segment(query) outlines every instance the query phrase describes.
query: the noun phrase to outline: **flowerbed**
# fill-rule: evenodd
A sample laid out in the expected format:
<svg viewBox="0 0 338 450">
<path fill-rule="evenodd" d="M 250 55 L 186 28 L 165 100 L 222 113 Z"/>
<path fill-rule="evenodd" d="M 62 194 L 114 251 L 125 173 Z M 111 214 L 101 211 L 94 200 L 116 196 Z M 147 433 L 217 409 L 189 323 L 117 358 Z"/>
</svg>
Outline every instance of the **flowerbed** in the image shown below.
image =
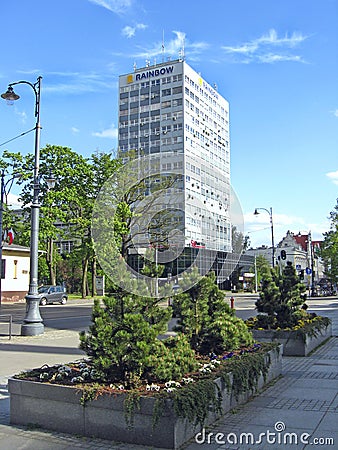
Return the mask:
<svg viewBox="0 0 338 450">
<path fill-rule="evenodd" d="M 247 326 L 251 329 L 255 340 L 261 342 L 272 342 L 274 341 L 283 344 L 283 354 L 286 356 L 306 356 L 325 341 L 332 336 L 332 327 L 330 318 L 318 316 L 314 314 L 309 314 L 304 318 L 300 319 L 295 326 L 282 329 L 276 325 L 275 328 L 265 329 L 263 327 L 259 327 L 259 318 L 255 317 L 251 318 L 246 321 Z"/>
<path fill-rule="evenodd" d="M 209 360 L 200 358 L 198 372 L 188 374 L 179 381 L 168 380 L 164 383 L 147 383 L 146 379 L 137 389 L 127 391 L 122 384 L 102 385 L 92 372 L 89 361 L 81 361 L 64 366 L 42 367 L 16 376 L 8 383 L 11 397 L 11 423 L 20 424 L 35 424 L 45 428 L 145 445 L 152 445 L 168 448 L 177 448 L 197 432 L 199 427 L 210 424 L 222 414 L 239 403 L 243 402 L 266 383 L 281 373 L 281 350 L 274 344 L 256 344 L 252 347 L 226 353 L 220 356 L 211 355 Z"/>
</svg>

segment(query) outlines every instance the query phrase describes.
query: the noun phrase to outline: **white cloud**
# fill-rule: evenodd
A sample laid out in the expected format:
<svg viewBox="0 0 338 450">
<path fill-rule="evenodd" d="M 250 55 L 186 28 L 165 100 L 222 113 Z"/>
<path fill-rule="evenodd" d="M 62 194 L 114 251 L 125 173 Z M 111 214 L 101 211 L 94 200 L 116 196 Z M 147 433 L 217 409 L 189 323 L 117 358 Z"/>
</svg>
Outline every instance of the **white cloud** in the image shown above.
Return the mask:
<svg viewBox="0 0 338 450">
<path fill-rule="evenodd" d="M 302 56 L 297 55 L 291 56 L 293 55 L 287 55 L 273 54 L 269 53 L 264 55 L 258 56 L 258 60 L 261 62 L 266 63 L 273 63 L 277 62 L 286 61 L 305 62 L 301 57 Z"/>
<path fill-rule="evenodd" d="M 336 171 L 327 173 L 326 175 L 334 184 L 338 185 L 338 170 Z"/>
<path fill-rule="evenodd" d="M 9 207 L 10 206 L 12 208 L 20 208 L 23 206 L 21 201 L 19 201 L 19 196 L 11 193 L 9 193 L 7 197 L 7 202 Z"/>
<path fill-rule="evenodd" d="M 336 109 L 333 111 L 332 112 L 335 117 L 338 117 L 338 109 Z"/>
<path fill-rule="evenodd" d="M 303 34 L 294 31 L 290 37 L 286 34 L 284 37 L 280 38 L 279 39 L 276 30 L 272 29 L 271 29 L 267 35 L 264 35 L 256 40 L 257 44 L 263 44 L 270 45 L 268 44 L 276 45 L 280 45 L 284 46 L 293 47 L 300 43 L 304 41 L 307 37 L 302 35 Z"/>
<path fill-rule="evenodd" d="M 26 124 L 27 119 L 27 115 L 25 111 L 19 111 L 16 107 L 15 110 L 15 114 L 19 117 L 21 122 L 24 124 Z"/>
<path fill-rule="evenodd" d="M 75 127 L 71 127 L 71 130 L 73 134 L 76 134 L 80 132 L 80 130 L 79 129 Z"/>
<path fill-rule="evenodd" d="M 242 43 L 236 46 L 223 46 L 222 48 L 226 53 L 235 56 L 235 62 L 246 63 L 254 62 L 269 63 L 274 63 L 284 61 L 305 62 L 301 56 L 290 53 L 293 48 L 305 41 L 308 37 L 298 32 L 293 32 L 290 36 L 286 34 L 282 37 L 278 37 L 276 30 L 272 29 L 267 33 L 258 38 L 248 42 Z M 279 51 L 273 51 L 277 49 Z"/>
<path fill-rule="evenodd" d="M 186 33 L 179 31 L 173 31 L 175 37 L 168 41 L 164 39 L 164 49 L 163 46 L 163 41 L 159 41 L 153 44 L 153 46 L 149 48 L 142 48 L 139 52 L 135 53 L 131 56 L 135 58 L 154 58 L 163 54 L 164 53 L 166 57 L 170 56 L 171 57 L 177 58 L 178 56 L 182 56 L 182 49 L 184 49 L 185 55 L 189 55 L 190 60 L 200 54 L 210 46 L 207 43 L 202 41 L 198 42 L 190 42 L 186 37 Z M 126 55 L 129 57 L 131 55 Z"/>
<path fill-rule="evenodd" d="M 140 23 L 133 26 L 125 26 L 122 30 L 122 35 L 128 38 L 134 37 L 137 30 L 143 30 L 147 28 L 147 25 Z"/>
<path fill-rule="evenodd" d="M 117 81 L 109 76 L 105 78 L 104 75 L 93 72 L 91 73 L 69 72 L 50 72 L 48 75 L 48 84 L 45 84 L 43 89 L 45 94 L 46 93 L 74 95 L 91 92 L 107 91 L 109 89 L 114 89 L 117 85 Z"/>
<path fill-rule="evenodd" d="M 118 129 L 116 128 L 114 124 L 113 124 L 108 128 L 99 132 L 93 132 L 92 135 L 96 137 L 104 138 L 108 138 L 113 139 L 117 138 L 118 134 Z"/>
<path fill-rule="evenodd" d="M 126 12 L 131 6 L 132 4 L 132 0 L 89 0 L 89 1 L 102 7 L 114 13 L 119 14 Z"/>
<path fill-rule="evenodd" d="M 285 214 L 273 213 L 274 244 L 277 245 L 285 237 L 288 230 L 296 234 L 300 233 L 305 234 L 311 231 L 313 240 L 323 240 L 323 233 L 329 230 L 330 226 L 328 218 L 317 223 L 308 223 L 301 217 Z M 244 214 L 245 226 L 245 230 L 244 234 L 249 236 L 250 241 L 253 248 L 263 245 L 271 246 L 272 240 L 270 218 L 268 213 L 261 210 L 259 215 L 255 215 L 251 212 Z"/>
</svg>

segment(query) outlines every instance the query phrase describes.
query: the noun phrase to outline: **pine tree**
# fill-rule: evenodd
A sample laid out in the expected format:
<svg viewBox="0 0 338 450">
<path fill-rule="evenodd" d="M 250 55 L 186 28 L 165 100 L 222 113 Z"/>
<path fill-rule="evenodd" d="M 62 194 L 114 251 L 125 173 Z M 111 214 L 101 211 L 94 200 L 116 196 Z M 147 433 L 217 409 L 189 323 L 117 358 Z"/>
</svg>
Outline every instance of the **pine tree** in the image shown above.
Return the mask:
<svg viewBox="0 0 338 450">
<path fill-rule="evenodd" d="M 216 283 L 216 278 L 213 272 L 204 277 L 200 277 L 196 268 L 189 274 L 185 274 L 181 283 L 182 286 L 192 284 L 194 285 L 183 294 L 179 294 L 175 299 L 175 305 L 179 320 L 179 324 L 178 329 L 182 331 L 189 339 L 192 348 L 200 353 L 205 354 L 215 353 L 219 354 L 227 350 L 233 350 L 243 345 L 250 345 L 252 342 L 252 337 L 245 324 L 242 320 L 236 317 L 234 312 L 225 301 L 225 293 L 219 289 Z"/>
<path fill-rule="evenodd" d="M 260 296 L 256 303 L 257 312 L 267 314 L 257 316 L 257 327 L 268 328 L 280 327 L 281 328 L 292 327 L 303 313 L 301 307 L 304 303 L 306 296 L 304 293 L 306 288 L 300 281 L 294 268 L 291 262 L 287 262 L 285 267 L 281 276 L 278 275 L 278 271 L 267 266 L 262 267 L 262 284 Z"/>
</svg>

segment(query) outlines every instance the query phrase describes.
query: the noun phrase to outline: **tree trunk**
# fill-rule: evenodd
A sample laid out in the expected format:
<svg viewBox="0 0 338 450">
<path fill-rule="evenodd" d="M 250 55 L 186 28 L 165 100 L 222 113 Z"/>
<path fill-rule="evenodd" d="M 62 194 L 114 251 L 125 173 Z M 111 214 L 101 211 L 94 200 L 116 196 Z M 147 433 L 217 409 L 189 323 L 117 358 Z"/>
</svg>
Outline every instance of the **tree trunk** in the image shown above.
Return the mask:
<svg viewBox="0 0 338 450">
<path fill-rule="evenodd" d="M 83 300 L 85 297 L 86 299 L 87 293 L 87 281 L 88 269 L 88 265 L 89 261 L 87 256 L 83 259 L 82 274 L 82 282 L 81 291 Z"/>
<path fill-rule="evenodd" d="M 92 261 L 92 297 L 95 297 L 96 293 L 96 280 L 97 270 L 96 255 L 94 255 Z"/>
<path fill-rule="evenodd" d="M 53 251 L 54 251 L 53 240 L 52 238 L 48 238 L 47 245 L 47 247 L 46 260 L 49 271 L 49 276 L 51 286 L 56 284 L 56 272 L 55 274 Z"/>
</svg>

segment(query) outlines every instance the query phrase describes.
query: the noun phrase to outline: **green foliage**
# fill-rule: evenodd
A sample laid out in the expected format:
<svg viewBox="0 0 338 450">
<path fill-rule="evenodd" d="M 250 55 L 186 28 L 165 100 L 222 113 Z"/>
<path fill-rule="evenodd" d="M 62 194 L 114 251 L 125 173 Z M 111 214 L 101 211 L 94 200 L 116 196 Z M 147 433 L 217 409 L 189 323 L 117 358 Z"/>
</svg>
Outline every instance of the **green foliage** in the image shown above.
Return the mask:
<svg viewBox="0 0 338 450">
<path fill-rule="evenodd" d="M 285 328 L 294 326 L 302 315 L 306 314 L 304 311 L 304 304 L 306 297 L 305 293 L 306 288 L 299 280 L 296 271 L 290 262 L 287 263 L 280 278 L 276 270 L 264 265 L 262 272 L 262 285 L 259 299 L 257 300 L 256 305 L 258 312 L 267 314 L 267 316 L 257 316 L 257 326 L 263 328 L 277 328 L 275 327 Z"/>
<path fill-rule="evenodd" d="M 217 354 L 221 354 L 222 352 L 237 349 L 243 346 L 251 345 L 253 342 L 252 334 L 248 329 L 244 321 L 234 315 L 235 314 L 232 311 L 228 312 L 219 312 L 214 315 L 213 319 L 201 336 L 200 352 L 203 354 L 213 353 Z"/>
<path fill-rule="evenodd" d="M 151 326 L 140 313 L 124 313 L 122 318 L 119 300 L 114 298 L 104 299 L 105 308 L 101 308 L 98 301 L 95 302 L 93 313 L 93 325 L 91 325 L 89 335 L 80 334 L 80 346 L 91 358 L 94 367 L 100 374 L 103 381 L 110 382 L 114 382 L 119 381 L 131 388 L 132 373 L 140 376 L 144 375 L 146 359 L 156 351 L 156 328 Z M 131 297 L 125 300 L 125 306 L 130 305 L 135 300 Z"/>
<path fill-rule="evenodd" d="M 256 258 L 256 265 L 257 281 L 257 285 L 260 286 L 263 276 L 270 267 L 270 264 L 268 260 L 262 255 L 257 255 Z"/>
<path fill-rule="evenodd" d="M 187 373 L 197 370 L 197 362 L 195 352 L 191 349 L 188 339 L 183 335 L 178 335 L 177 337 L 157 342 L 157 352 L 148 358 L 148 365 L 150 369 L 148 380 L 154 379 L 158 381 L 179 380 Z"/>
<path fill-rule="evenodd" d="M 232 390 L 236 399 L 238 399 L 241 394 L 248 391 L 255 392 L 258 388 L 258 381 L 261 375 L 262 375 L 265 381 L 270 364 L 270 359 L 264 353 L 257 352 L 253 353 L 246 353 L 238 357 L 233 358 L 227 361 L 226 369 L 222 373 L 222 379 L 226 379 L 227 374 L 231 372 L 233 376 Z"/>
<path fill-rule="evenodd" d="M 216 384 L 214 383 L 212 378 L 203 379 L 195 383 L 190 384 L 185 387 L 184 390 L 176 391 L 173 396 L 174 400 L 174 409 L 178 417 L 186 418 L 187 419 L 196 426 L 199 425 L 202 427 L 210 409 L 213 409 L 216 413 L 221 414 L 222 410 L 221 405 L 222 396 L 220 390 Z"/>
<path fill-rule="evenodd" d="M 48 145 L 40 150 L 40 164 L 39 173 L 42 178 L 40 185 L 40 211 L 39 248 L 44 251 L 47 267 L 41 264 L 40 278 L 49 278 L 48 282 L 54 282 L 57 265 L 61 262 L 56 257 L 56 253 L 52 243 L 56 240 L 69 239 L 78 242 L 74 250 L 76 254 L 78 267 L 82 270 L 82 296 L 87 295 L 87 274 L 89 262 L 93 260 L 94 256 L 91 233 L 91 215 L 94 201 L 103 183 L 121 165 L 113 154 L 95 153 L 89 158 L 85 158 L 67 147 Z M 6 166 L 8 171 L 17 173 L 21 176 L 18 181 L 21 187 L 20 197 L 23 203 L 25 212 L 21 218 L 13 217 L 13 226 L 16 236 L 16 242 L 25 245 L 29 244 L 29 225 L 28 214 L 33 192 L 33 184 L 32 175 L 34 163 L 34 155 L 17 153 L 4 152 L 1 164 Z M 51 169 L 56 180 L 56 185 L 52 190 L 48 190 L 43 180 L 49 176 Z"/>
<path fill-rule="evenodd" d="M 188 338 L 193 349 L 203 354 L 215 353 L 218 354 L 226 350 L 232 350 L 242 345 L 250 345 L 252 342 L 252 337 L 243 321 L 235 316 L 234 312 L 225 301 L 225 295 L 218 287 L 215 281 L 215 274 L 212 273 L 202 278 L 198 275 L 197 268 L 183 277 L 182 286 L 187 285 L 191 285 L 196 282 L 187 292 L 175 296 L 174 303 L 175 312 L 179 319 L 178 324 L 178 330 L 183 332 Z"/>
<path fill-rule="evenodd" d="M 123 311 L 121 305 L 120 292 L 117 296 L 103 299 L 105 307 L 101 307 L 99 301 L 95 301 L 93 312 L 93 323 L 90 328 L 89 334 L 80 333 L 80 348 L 84 350 L 91 359 L 93 366 L 105 382 L 121 382 L 129 388 L 134 388 L 136 379 L 144 379 L 160 381 L 175 380 L 180 378 L 187 372 L 196 369 L 196 358 L 185 337 L 181 336 L 166 341 L 162 341 L 156 338 L 164 329 L 169 319 L 170 310 L 161 308 L 156 304 L 153 298 L 139 298 L 131 294 L 124 293 L 123 300 Z"/>
<path fill-rule="evenodd" d="M 324 234 L 324 239 L 318 256 L 319 256 L 323 259 L 325 268 L 325 275 L 330 281 L 334 286 L 338 281 L 338 198 L 337 203 L 334 208 L 334 210 L 330 212 L 330 230 Z"/>
</svg>

